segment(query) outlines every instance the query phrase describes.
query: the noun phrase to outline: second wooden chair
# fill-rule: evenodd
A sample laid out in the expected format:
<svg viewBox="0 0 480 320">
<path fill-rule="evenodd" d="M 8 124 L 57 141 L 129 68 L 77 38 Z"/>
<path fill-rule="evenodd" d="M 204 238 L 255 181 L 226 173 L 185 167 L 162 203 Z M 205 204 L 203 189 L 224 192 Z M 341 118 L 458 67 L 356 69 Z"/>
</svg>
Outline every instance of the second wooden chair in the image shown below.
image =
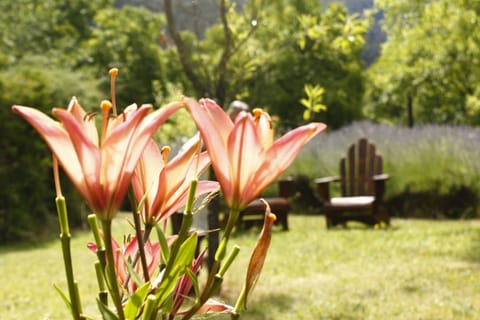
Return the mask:
<svg viewBox="0 0 480 320">
<path fill-rule="evenodd" d="M 315 180 L 320 198 L 323 202 L 322 210 L 326 217 L 327 229 L 339 224 L 345 225 L 349 220 L 358 221 L 372 226 L 381 223 L 390 224 L 390 218 L 388 213 L 382 205 L 385 189 L 385 183 L 389 176 L 382 173 L 383 167 L 383 161 L 381 156 L 376 153 L 374 144 L 369 143 L 367 139 L 363 138 L 358 140 L 357 144 L 353 144 L 348 148 L 347 155 L 340 160 L 340 176 L 320 178 Z M 339 181 L 341 192 L 341 197 L 330 197 L 330 183 Z"/>
</svg>

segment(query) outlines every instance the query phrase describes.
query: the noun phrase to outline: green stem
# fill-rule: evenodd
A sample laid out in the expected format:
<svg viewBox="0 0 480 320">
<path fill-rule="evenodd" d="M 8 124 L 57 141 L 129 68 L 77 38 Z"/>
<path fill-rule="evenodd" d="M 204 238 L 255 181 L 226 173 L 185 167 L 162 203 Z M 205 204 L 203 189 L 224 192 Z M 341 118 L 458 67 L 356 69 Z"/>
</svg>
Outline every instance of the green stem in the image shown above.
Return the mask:
<svg viewBox="0 0 480 320">
<path fill-rule="evenodd" d="M 101 261 L 97 261 L 95 264 L 95 268 L 97 279 L 97 283 L 99 287 L 99 295 L 98 295 L 100 300 L 104 305 L 108 306 L 108 292 L 106 287 L 105 282 L 104 268 L 100 262 Z"/>
<path fill-rule="evenodd" d="M 81 319 L 80 315 L 82 311 L 79 294 L 78 293 L 76 281 L 74 279 L 73 269 L 72 262 L 71 249 L 70 245 L 71 235 L 69 231 L 68 218 L 65 199 L 62 195 L 56 198 L 57 215 L 58 214 L 60 226 L 60 237 L 66 275 L 69 294 L 71 302 L 71 307 L 73 319 L 77 320 Z"/>
<path fill-rule="evenodd" d="M 125 318 L 122 306 L 121 298 L 120 294 L 116 275 L 112 243 L 112 229 L 111 231 L 112 224 L 112 220 L 102 220 L 102 225 L 105 239 L 106 257 L 106 272 L 107 284 L 109 288 L 112 300 L 117 310 L 118 315 L 120 320 L 124 320 Z"/>
<path fill-rule="evenodd" d="M 240 316 L 240 312 L 242 311 L 245 300 L 246 289 L 246 285 L 243 285 L 242 290 L 236 302 L 234 309 L 232 313 L 232 319 L 238 319 Z"/>
<path fill-rule="evenodd" d="M 240 211 L 239 209 L 231 209 L 228 218 L 227 224 L 225 228 L 223 236 L 219 246 L 215 254 L 215 260 L 221 262 L 223 259 L 225 255 L 227 249 L 227 245 L 232 231 L 238 219 L 238 218 Z"/>
<path fill-rule="evenodd" d="M 105 252 L 105 248 L 104 243 L 100 235 L 100 233 L 98 225 L 97 218 L 95 214 L 91 214 L 89 215 L 88 216 L 88 222 L 91 230 L 94 236 L 95 241 L 97 249 L 97 256 L 101 267 L 100 268 L 101 273 L 99 273 L 104 279 L 104 272 L 106 264 Z M 100 290 L 102 290 L 101 287 Z"/>
<path fill-rule="evenodd" d="M 183 317 L 182 320 L 190 319 L 206 302 L 218 290 L 223 279 L 223 273 L 227 270 L 222 267 L 222 274 L 219 273 L 221 262 L 225 256 L 229 239 L 238 218 L 240 211 L 239 209 L 231 209 L 225 230 L 220 244 L 215 253 L 215 260 L 209 273 L 207 281 L 198 300 L 188 311 Z M 234 250 L 232 260 L 239 251 Z M 231 261 L 227 263 L 231 265 Z"/>
<path fill-rule="evenodd" d="M 145 281 L 146 282 L 150 281 L 150 277 L 148 271 L 148 266 L 145 251 L 145 241 L 144 237 L 142 233 L 141 224 L 140 214 L 137 212 L 133 212 L 133 215 L 135 228 L 139 254 Z"/>
<path fill-rule="evenodd" d="M 144 243 L 146 242 L 150 235 L 151 231 L 153 227 L 152 225 L 146 225 L 145 230 L 142 237 L 142 245 L 144 248 Z M 139 250 L 138 249 L 134 256 L 132 261 L 132 265 L 134 266 L 138 263 L 137 262 L 141 255 Z M 130 281 L 131 275 L 128 273 L 123 283 L 123 287 L 126 288 L 129 281 Z M 147 269 L 148 271 L 148 266 Z"/>
<path fill-rule="evenodd" d="M 172 247 L 170 254 L 169 260 L 166 267 L 165 275 L 168 275 L 175 266 L 173 264 L 176 259 L 176 256 L 179 250 L 182 243 L 187 239 L 193 220 L 193 212 L 192 212 L 194 204 L 196 188 L 199 181 L 195 179 L 191 181 L 189 193 L 185 207 L 185 211 L 182 219 L 182 223 L 176 240 Z"/>
<path fill-rule="evenodd" d="M 226 225 L 223 237 L 225 239 L 229 239 L 230 236 L 233 229 L 236 224 L 240 213 L 240 209 L 236 208 L 232 208 L 231 210 L 230 208 L 230 213 L 228 217 L 227 225 Z"/>
<path fill-rule="evenodd" d="M 146 300 L 145 306 L 144 309 L 141 320 L 151 320 L 154 312 L 155 306 L 155 296 L 153 295 L 149 295 Z"/>
<path fill-rule="evenodd" d="M 135 229 L 138 247 L 138 252 L 140 259 L 142 268 L 144 275 L 145 282 L 149 282 L 150 278 L 148 271 L 148 266 L 145 251 L 145 243 L 147 238 L 144 238 L 142 232 L 141 223 L 141 219 L 139 211 L 137 208 L 137 203 L 135 198 L 134 193 L 132 188 L 130 188 L 128 194 L 130 200 L 134 222 Z M 138 258 L 132 263 L 134 267 Z"/>
<path fill-rule="evenodd" d="M 240 247 L 236 245 L 235 245 L 232 251 L 229 255 L 224 263 L 221 267 L 219 271 L 220 276 L 222 276 L 223 277 L 226 272 L 233 262 L 234 260 L 237 256 L 240 250 Z"/>
</svg>

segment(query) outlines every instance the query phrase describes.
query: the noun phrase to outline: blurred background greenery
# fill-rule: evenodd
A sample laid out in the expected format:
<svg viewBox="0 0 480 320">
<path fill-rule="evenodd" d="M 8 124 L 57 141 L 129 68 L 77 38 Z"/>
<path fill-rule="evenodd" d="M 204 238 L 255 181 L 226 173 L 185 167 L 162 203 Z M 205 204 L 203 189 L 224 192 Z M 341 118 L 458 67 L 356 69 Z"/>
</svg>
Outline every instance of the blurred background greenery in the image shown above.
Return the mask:
<svg viewBox="0 0 480 320">
<path fill-rule="evenodd" d="M 476 126 L 480 125 L 480 2 L 463 0 L 362 0 L 327 1 L 323 0 L 231 0 L 68 0 L 21 0 L 0 2 L 0 186 L 0 243 L 42 237 L 55 217 L 49 152 L 43 142 L 26 123 L 10 111 L 13 104 L 32 106 L 47 112 L 53 107 L 66 106 L 74 94 L 88 111 L 96 111 L 101 100 L 109 97 L 108 68 L 120 68 L 117 86 L 118 105 L 152 103 L 157 107 L 182 95 L 215 98 L 223 107 L 238 98 L 252 106 L 264 108 L 274 115 L 279 133 L 305 122 L 302 99 L 310 98 L 304 89 L 307 85 L 317 87 L 322 93 L 315 103 L 327 106 L 325 111 L 308 113 L 310 121 L 323 121 L 340 134 L 362 120 L 367 134 L 385 155 L 387 170 L 394 173 L 388 195 L 392 211 L 400 215 L 413 214 L 420 207 L 423 215 L 431 217 L 476 217 L 478 170 L 476 166 Z M 288 173 L 294 175 L 308 174 L 310 179 L 330 173 L 334 167 L 319 164 L 335 161 L 352 141 L 338 141 L 330 136 L 311 143 L 313 158 L 301 157 Z M 156 135 L 160 143 L 180 143 L 194 131 L 186 114 L 178 114 Z M 437 198 L 428 201 L 410 200 L 422 192 L 442 196 L 458 193 L 461 199 L 474 199 L 454 213 L 433 209 L 424 203 L 438 204 Z M 65 186 L 74 225 L 81 226 L 86 213 L 81 201 L 65 179 Z M 404 200 L 393 201 L 404 194 Z"/>
</svg>

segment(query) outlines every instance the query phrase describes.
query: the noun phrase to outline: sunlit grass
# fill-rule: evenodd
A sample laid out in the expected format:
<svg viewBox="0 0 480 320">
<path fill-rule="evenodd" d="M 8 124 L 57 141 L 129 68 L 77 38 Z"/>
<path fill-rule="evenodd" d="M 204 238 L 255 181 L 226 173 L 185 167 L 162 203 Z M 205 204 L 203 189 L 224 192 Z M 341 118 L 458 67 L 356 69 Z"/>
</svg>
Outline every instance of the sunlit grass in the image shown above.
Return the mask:
<svg viewBox="0 0 480 320">
<path fill-rule="evenodd" d="M 457 319 L 474 319 L 480 317 L 480 232 L 479 220 L 460 221 L 393 220 L 393 227 L 389 229 L 375 230 L 354 225 L 349 229 L 326 230 L 323 216 L 298 216 L 292 215 L 290 221 L 291 231 L 275 230 L 270 251 L 262 274 L 254 292 L 244 319 Z M 53 242 L 32 247 L 22 246 L 3 248 L 0 252 L 0 273 L 2 277 L 2 289 L 0 293 L 1 319 L 69 319 L 62 301 L 52 287 L 53 282 L 66 289 L 59 242 Z M 84 246 L 91 238 L 89 233 L 77 233 L 72 243 L 77 274 L 86 313 L 96 315 L 95 295 L 96 287 L 92 264 L 95 256 Z M 237 235 L 231 240 L 242 248 L 240 256 L 228 272 L 219 298 L 233 305 L 243 282 L 246 264 L 257 237 L 258 229 Z M 124 219 L 120 218 L 116 222 L 118 232 L 128 229 Z"/>
<path fill-rule="evenodd" d="M 474 221 L 466 222 L 437 222 L 417 220 L 394 220 L 392 229 L 387 230 L 355 229 L 326 231 L 322 217 L 294 217 L 292 221 L 292 231 L 275 235 L 265 268 L 253 298 L 247 319 L 472 319 L 480 316 L 480 293 L 477 288 L 480 284 L 480 223 Z M 246 235 L 238 239 L 251 241 L 252 235 Z"/>
</svg>

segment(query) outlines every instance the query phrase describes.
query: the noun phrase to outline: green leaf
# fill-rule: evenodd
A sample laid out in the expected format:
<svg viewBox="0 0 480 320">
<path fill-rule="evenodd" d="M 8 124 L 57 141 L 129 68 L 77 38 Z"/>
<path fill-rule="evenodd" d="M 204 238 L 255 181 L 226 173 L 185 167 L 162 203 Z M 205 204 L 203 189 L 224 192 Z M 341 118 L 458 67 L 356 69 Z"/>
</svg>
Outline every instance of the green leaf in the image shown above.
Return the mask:
<svg viewBox="0 0 480 320">
<path fill-rule="evenodd" d="M 301 37 L 297 42 L 298 45 L 301 50 L 304 50 L 306 46 L 306 41 L 305 37 Z"/>
<path fill-rule="evenodd" d="M 119 318 L 106 306 L 98 299 L 97 300 L 97 305 L 98 303 L 99 310 L 104 320 L 119 320 Z"/>
<path fill-rule="evenodd" d="M 175 265 L 179 265 L 185 267 L 189 267 L 191 264 L 194 257 L 197 244 L 197 241 L 198 237 L 197 233 L 194 233 L 181 245 L 175 260 Z"/>
<path fill-rule="evenodd" d="M 155 226 L 157 233 L 158 238 L 161 249 L 161 253 L 162 261 L 164 262 L 168 261 L 170 254 L 170 249 L 169 249 L 167 240 L 161 228 L 158 224 L 155 224 Z"/>
<path fill-rule="evenodd" d="M 313 111 L 315 112 L 319 112 L 323 110 L 325 110 L 328 108 L 325 105 L 321 104 L 315 104 L 313 107 Z"/>
<path fill-rule="evenodd" d="M 191 264 L 194 257 L 197 244 L 198 237 L 197 233 L 193 233 L 190 237 L 186 239 L 184 243 L 181 245 L 173 263 L 173 266 L 168 274 L 164 274 L 161 282 L 158 287 L 157 291 L 155 295 L 157 300 L 157 306 L 161 306 L 165 304 L 170 294 L 171 294 L 175 287 L 179 277 L 183 275 Z"/>
<path fill-rule="evenodd" d="M 128 319 L 136 319 L 144 303 L 149 292 L 150 286 L 150 282 L 146 282 L 143 286 L 139 287 L 131 297 L 129 297 L 124 309 L 125 317 Z"/>
<path fill-rule="evenodd" d="M 59 287 L 55 284 L 53 284 L 54 287 L 59 294 L 66 305 L 71 314 L 72 312 L 72 308 L 71 303 L 68 298 Z"/>
<path fill-rule="evenodd" d="M 304 86 L 304 90 L 306 94 L 306 95 L 310 97 L 312 94 L 313 86 L 309 84 L 305 84 Z"/>
<path fill-rule="evenodd" d="M 168 314 L 170 314 L 174 304 L 173 296 L 174 296 L 173 294 L 169 294 L 162 305 L 162 308 L 161 312 Z"/>
<path fill-rule="evenodd" d="M 198 279 L 196 275 L 194 273 L 189 267 L 188 269 L 187 267 L 186 272 L 192 283 L 196 297 L 200 297 L 200 289 Z"/>
<path fill-rule="evenodd" d="M 310 110 L 308 109 L 306 109 L 303 114 L 303 119 L 305 120 L 309 120 L 310 118 Z"/>
<path fill-rule="evenodd" d="M 124 258 L 124 261 L 127 267 L 128 272 L 132 278 L 135 282 L 137 286 L 141 286 L 143 285 L 143 281 L 142 280 L 138 274 L 134 269 L 131 263 L 131 259 L 130 258 L 128 259 Z"/>
<path fill-rule="evenodd" d="M 300 103 L 303 105 L 307 108 L 311 107 L 310 106 L 310 101 L 304 98 L 302 98 L 301 100 L 300 98 Z"/>
</svg>

